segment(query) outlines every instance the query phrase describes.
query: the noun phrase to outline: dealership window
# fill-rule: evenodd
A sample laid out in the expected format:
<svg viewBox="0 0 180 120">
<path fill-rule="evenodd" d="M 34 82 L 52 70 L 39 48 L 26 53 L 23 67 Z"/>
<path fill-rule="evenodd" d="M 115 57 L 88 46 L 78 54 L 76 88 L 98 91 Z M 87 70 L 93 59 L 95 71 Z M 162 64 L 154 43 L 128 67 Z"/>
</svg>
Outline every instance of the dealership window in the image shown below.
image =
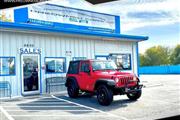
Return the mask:
<svg viewBox="0 0 180 120">
<path fill-rule="evenodd" d="M 46 69 L 46 73 L 52 73 L 50 74 L 57 73 L 65 73 L 66 71 L 66 59 L 63 57 L 46 57 L 45 59 Z"/>
<path fill-rule="evenodd" d="M 1 76 L 6 75 L 4 76 L 8 75 L 6 76 L 11 75 L 15 75 L 15 57 L 0 57 L 0 75 L 3 75 Z"/>
<path fill-rule="evenodd" d="M 88 58 L 84 57 L 73 57 L 73 61 L 78 60 L 84 60 Z"/>
<path fill-rule="evenodd" d="M 119 69 L 124 70 L 131 70 L 131 54 L 110 54 L 109 57 L 109 59 L 113 60 L 113 62 L 114 60 L 116 64 Z"/>
</svg>

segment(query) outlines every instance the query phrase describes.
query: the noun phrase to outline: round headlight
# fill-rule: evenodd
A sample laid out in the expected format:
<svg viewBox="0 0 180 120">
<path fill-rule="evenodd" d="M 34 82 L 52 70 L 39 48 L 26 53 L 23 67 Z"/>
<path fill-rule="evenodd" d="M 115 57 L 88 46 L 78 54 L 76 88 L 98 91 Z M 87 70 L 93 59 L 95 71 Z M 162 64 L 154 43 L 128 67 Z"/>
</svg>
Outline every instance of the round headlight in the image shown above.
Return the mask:
<svg viewBox="0 0 180 120">
<path fill-rule="evenodd" d="M 115 81 L 116 83 L 119 82 L 119 78 L 115 78 Z"/>
<path fill-rule="evenodd" d="M 137 77 L 135 75 L 133 78 L 133 81 L 137 81 Z"/>
</svg>

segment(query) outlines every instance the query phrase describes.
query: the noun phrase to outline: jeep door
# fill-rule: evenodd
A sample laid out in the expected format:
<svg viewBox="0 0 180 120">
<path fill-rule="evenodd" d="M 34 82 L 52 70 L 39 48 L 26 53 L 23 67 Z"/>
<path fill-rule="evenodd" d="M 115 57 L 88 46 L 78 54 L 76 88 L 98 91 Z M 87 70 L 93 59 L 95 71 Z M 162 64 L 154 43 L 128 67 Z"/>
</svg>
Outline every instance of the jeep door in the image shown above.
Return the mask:
<svg viewBox="0 0 180 120">
<path fill-rule="evenodd" d="M 79 78 L 79 82 L 82 90 L 89 90 L 91 87 L 91 76 L 90 71 L 91 73 L 90 68 L 90 66 L 89 61 L 83 61 L 82 63 L 81 61 L 80 67 Z"/>
</svg>

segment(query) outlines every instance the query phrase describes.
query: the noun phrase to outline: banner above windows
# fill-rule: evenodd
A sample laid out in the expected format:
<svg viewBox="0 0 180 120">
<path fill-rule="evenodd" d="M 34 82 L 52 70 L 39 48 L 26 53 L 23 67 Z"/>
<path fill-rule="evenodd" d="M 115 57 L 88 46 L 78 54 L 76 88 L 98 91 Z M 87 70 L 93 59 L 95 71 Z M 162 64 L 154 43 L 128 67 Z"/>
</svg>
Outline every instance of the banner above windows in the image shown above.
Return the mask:
<svg viewBox="0 0 180 120">
<path fill-rule="evenodd" d="M 52 4 L 43 4 L 39 5 L 33 5 L 23 8 L 15 9 L 14 13 L 15 18 L 15 22 L 22 23 L 34 24 L 41 25 L 45 25 L 51 27 L 61 28 L 70 29 L 77 29 L 95 32 L 117 33 L 120 33 L 120 17 L 118 16 L 100 13 L 84 10 L 77 9 L 73 8 L 66 7 Z"/>
</svg>

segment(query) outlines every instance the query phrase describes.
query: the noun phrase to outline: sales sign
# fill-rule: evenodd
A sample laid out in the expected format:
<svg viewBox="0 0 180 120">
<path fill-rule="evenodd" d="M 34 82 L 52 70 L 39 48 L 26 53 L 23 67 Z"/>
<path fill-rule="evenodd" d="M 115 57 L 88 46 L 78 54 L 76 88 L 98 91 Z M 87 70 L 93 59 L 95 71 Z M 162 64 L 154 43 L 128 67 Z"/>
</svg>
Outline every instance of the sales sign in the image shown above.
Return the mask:
<svg viewBox="0 0 180 120">
<path fill-rule="evenodd" d="M 19 49 L 20 53 L 21 54 L 41 54 L 41 49 L 37 48 L 21 48 Z"/>
</svg>

